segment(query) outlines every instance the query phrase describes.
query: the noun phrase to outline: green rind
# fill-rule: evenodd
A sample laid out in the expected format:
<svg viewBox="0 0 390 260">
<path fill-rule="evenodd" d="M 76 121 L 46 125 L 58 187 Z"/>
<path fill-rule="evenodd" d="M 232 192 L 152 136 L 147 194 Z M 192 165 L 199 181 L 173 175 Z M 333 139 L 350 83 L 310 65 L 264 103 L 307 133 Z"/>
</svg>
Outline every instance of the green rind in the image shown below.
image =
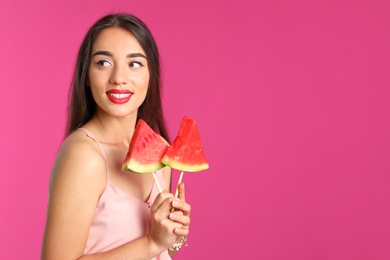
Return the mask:
<svg viewBox="0 0 390 260">
<path fill-rule="evenodd" d="M 131 159 L 128 161 L 129 162 L 122 165 L 121 171 L 126 172 L 133 172 L 141 174 L 154 172 L 164 167 L 166 166 L 162 163 L 161 162 L 151 163 L 146 166 L 145 164 L 141 164 L 137 161 L 133 159 Z"/>
<path fill-rule="evenodd" d="M 209 168 L 209 164 L 207 163 L 197 164 L 193 164 L 181 163 L 180 161 L 176 160 L 172 160 L 167 157 L 169 156 L 164 156 L 162 160 L 162 163 L 170 167 L 171 168 L 181 171 L 188 172 L 197 172 L 205 170 Z"/>
</svg>

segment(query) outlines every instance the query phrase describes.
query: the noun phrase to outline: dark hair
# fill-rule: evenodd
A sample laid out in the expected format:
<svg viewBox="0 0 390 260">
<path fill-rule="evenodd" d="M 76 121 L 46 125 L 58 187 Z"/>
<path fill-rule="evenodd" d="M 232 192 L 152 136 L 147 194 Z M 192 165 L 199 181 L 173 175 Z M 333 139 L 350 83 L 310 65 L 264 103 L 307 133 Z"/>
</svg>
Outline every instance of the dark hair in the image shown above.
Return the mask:
<svg viewBox="0 0 390 260">
<path fill-rule="evenodd" d="M 164 120 L 161 101 L 161 95 L 160 62 L 158 49 L 154 39 L 148 27 L 138 18 L 133 15 L 125 13 L 116 13 L 107 15 L 98 20 L 88 31 L 83 41 L 79 50 L 69 96 L 66 136 L 72 133 L 92 118 L 96 111 L 96 104 L 94 100 L 90 89 L 86 84 L 88 77 L 88 70 L 90 63 L 92 46 L 99 33 L 108 28 L 115 27 L 121 28 L 127 30 L 133 34 L 136 38 L 145 52 L 148 59 L 148 67 L 150 75 L 148 90 L 144 101 L 138 110 L 137 120 L 142 119 L 155 131 L 169 141 L 169 139 Z"/>
</svg>

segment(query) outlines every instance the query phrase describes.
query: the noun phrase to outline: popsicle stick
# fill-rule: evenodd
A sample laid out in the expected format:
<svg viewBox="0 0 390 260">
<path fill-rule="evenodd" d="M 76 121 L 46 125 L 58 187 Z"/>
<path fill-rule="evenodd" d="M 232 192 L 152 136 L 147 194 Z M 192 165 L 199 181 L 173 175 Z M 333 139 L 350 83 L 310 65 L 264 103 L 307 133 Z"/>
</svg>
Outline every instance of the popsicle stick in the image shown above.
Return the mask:
<svg viewBox="0 0 390 260">
<path fill-rule="evenodd" d="M 160 194 L 162 191 L 161 185 L 160 184 L 155 173 L 156 172 L 152 172 L 153 177 L 159 191 Z"/>
<path fill-rule="evenodd" d="M 182 181 L 184 173 L 185 172 L 181 171 L 178 182 L 176 189 L 175 196 L 177 199 L 178 195 L 178 187 L 179 185 Z"/>
</svg>

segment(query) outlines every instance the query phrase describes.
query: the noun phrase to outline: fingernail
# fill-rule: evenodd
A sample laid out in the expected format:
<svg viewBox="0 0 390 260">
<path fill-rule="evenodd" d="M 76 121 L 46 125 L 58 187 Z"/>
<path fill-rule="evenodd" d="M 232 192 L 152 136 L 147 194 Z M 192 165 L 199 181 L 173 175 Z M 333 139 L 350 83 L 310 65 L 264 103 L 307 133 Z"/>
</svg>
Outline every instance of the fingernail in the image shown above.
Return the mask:
<svg viewBox="0 0 390 260">
<path fill-rule="evenodd" d="M 172 201 L 172 206 L 175 207 L 179 207 L 180 206 L 180 202 L 178 201 Z"/>
<path fill-rule="evenodd" d="M 170 213 L 169 216 L 169 218 L 173 220 L 176 219 L 176 214 L 172 213 Z"/>
</svg>

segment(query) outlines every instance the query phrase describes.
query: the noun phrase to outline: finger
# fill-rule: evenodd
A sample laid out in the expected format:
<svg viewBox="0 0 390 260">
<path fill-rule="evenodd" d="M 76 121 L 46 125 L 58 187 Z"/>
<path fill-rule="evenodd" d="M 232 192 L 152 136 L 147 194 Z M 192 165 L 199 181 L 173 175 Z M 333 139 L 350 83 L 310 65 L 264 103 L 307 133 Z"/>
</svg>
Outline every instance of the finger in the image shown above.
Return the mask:
<svg viewBox="0 0 390 260">
<path fill-rule="evenodd" d="M 187 228 L 175 228 L 174 231 L 175 234 L 179 236 L 188 236 L 189 234 L 189 229 Z"/>
<path fill-rule="evenodd" d="M 150 210 L 155 211 L 163 205 L 165 201 L 171 198 L 173 198 L 173 195 L 170 193 L 166 191 L 162 191 L 164 192 L 159 193 L 155 199 Z"/>
<path fill-rule="evenodd" d="M 182 216 L 184 215 L 182 211 L 178 210 L 175 210 L 174 213 L 177 215 Z M 172 212 L 172 213 L 173 213 L 173 212 Z"/>
<path fill-rule="evenodd" d="M 178 186 L 178 198 L 179 198 L 183 201 L 185 201 L 185 189 L 184 184 L 182 181 Z"/>
<path fill-rule="evenodd" d="M 175 210 L 179 210 L 183 212 L 183 214 L 188 216 L 190 214 L 191 208 L 190 204 L 186 203 L 187 202 L 177 200 L 173 200 L 172 203 L 172 205 Z"/>
<path fill-rule="evenodd" d="M 189 216 L 184 215 L 179 213 L 179 211 L 176 211 L 171 213 L 170 212 L 169 217 L 170 219 L 183 225 L 184 226 L 189 226 L 190 222 L 190 220 Z"/>
</svg>

